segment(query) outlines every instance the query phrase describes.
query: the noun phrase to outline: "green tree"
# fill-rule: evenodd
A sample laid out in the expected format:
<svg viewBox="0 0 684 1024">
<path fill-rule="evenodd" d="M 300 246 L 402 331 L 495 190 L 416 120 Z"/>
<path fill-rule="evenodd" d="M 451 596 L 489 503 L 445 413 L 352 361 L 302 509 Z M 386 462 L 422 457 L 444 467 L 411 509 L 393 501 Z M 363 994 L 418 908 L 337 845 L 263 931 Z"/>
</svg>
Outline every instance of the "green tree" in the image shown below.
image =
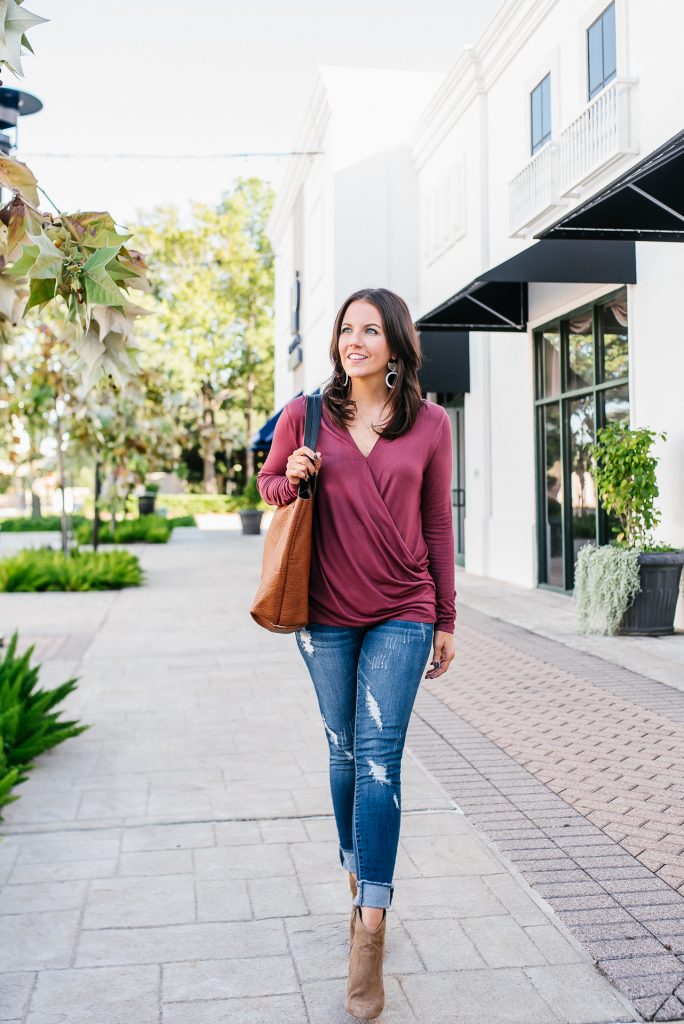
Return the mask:
<svg viewBox="0 0 684 1024">
<path fill-rule="evenodd" d="M 254 177 L 238 179 L 216 207 L 200 203 L 193 204 L 190 216 L 184 221 L 176 207 L 159 207 L 143 218 L 134 235 L 148 252 L 149 272 L 156 304 L 152 313 L 138 328 L 152 359 L 163 366 L 170 386 L 182 396 L 186 419 L 194 425 L 192 432 L 202 454 L 205 493 L 216 493 L 215 456 L 224 447 L 230 465 L 232 449 L 246 447 L 258 420 L 272 410 L 273 362 L 273 256 L 265 228 L 275 194 L 266 182 Z M 247 477 L 254 471 L 252 452 L 247 452 Z"/>
</svg>

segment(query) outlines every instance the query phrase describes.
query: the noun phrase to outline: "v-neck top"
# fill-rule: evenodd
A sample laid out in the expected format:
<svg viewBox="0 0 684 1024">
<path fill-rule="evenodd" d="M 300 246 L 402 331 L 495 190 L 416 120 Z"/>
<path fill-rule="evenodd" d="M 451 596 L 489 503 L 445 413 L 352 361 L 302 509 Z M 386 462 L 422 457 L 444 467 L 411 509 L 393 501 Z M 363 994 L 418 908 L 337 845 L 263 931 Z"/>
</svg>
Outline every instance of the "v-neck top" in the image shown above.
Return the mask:
<svg viewBox="0 0 684 1024">
<path fill-rule="evenodd" d="M 348 430 L 333 424 L 322 401 L 321 425 L 316 448 L 322 455 L 314 499 L 311 567 L 309 581 L 309 623 L 348 626 L 372 626 L 392 617 L 435 624 L 435 630 L 455 632 L 455 551 L 451 496 L 452 468 L 452 437 L 450 421 L 444 407 L 423 399 L 415 423 L 403 436 L 391 440 L 379 436 L 369 454 L 365 456 Z M 285 505 L 296 499 L 299 489 L 284 475 L 288 457 L 303 444 L 306 403 L 306 394 L 288 401 L 277 419 L 271 449 L 256 479 L 259 492 L 268 505 Z"/>
</svg>

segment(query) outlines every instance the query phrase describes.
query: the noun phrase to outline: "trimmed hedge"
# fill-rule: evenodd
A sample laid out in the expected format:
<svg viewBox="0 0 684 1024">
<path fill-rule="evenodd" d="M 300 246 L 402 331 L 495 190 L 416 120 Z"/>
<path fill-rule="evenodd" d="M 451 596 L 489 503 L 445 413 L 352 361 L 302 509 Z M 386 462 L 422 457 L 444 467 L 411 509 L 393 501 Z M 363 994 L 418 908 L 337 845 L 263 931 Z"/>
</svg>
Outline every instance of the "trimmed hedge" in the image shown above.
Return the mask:
<svg viewBox="0 0 684 1024">
<path fill-rule="evenodd" d="M 193 516 L 164 517 L 153 514 L 119 521 L 101 521 L 98 536 L 98 542 L 103 544 L 118 543 L 166 543 L 176 526 L 197 527 Z M 93 520 L 87 520 L 74 531 L 75 538 L 79 544 L 92 544 Z"/>
<path fill-rule="evenodd" d="M 156 507 L 166 507 L 171 513 L 184 514 L 224 514 L 238 512 L 239 496 L 231 495 L 184 494 L 172 495 L 164 494 L 157 496 Z M 260 499 L 259 507 L 265 509 L 270 508 Z"/>
<path fill-rule="evenodd" d="M 166 543 L 171 535 L 173 527 L 167 518 L 154 515 L 149 515 L 131 519 L 125 519 L 117 522 L 107 521 L 101 521 L 98 533 L 98 541 L 103 544 L 144 542 L 149 543 Z M 92 544 L 93 524 L 90 520 L 78 526 L 74 532 L 75 538 L 79 544 Z"/>
<path fill-rule="evenodd" d="M 138 586 L 143 582 L 144 574 L 137 557 L 124 550 L 115 550 L 107 553 L 76 550 L 65 556 L 63 552 L 42 548 L 24 550 L 0 561 L 0 591 L 7 592 L 82 591 L 120 589 L 130 586 Z"/>
<path fill-rule="evenodd" d="M 61 519 L 59 515 L 48 515 L 39 517 L 17 516 L 0 520 L 0 532 L 28 532 L 61 531 Z M 75 514 L 68 517 L 71 525 L 74 529 L 80 524 L 87 521 L 84 515 Z"/>
</svg>

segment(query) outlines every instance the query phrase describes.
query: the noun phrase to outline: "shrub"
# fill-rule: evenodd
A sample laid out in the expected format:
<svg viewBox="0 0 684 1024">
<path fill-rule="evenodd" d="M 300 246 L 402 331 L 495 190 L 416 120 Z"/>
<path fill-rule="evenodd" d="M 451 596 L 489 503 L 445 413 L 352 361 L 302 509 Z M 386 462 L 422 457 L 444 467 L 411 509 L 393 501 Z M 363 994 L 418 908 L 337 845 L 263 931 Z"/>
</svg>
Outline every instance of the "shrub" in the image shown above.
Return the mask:
<svg viewBox="0 0 684 1024">
<path fill-rule="evenodd" d="M 239 509 L 248 509 L 263 508 L 264 504 L 257 487 L 257 476 L 253 474 L 247 482 L 241 494 L 236 497 L 236 504 Z"/>
<path fill-rule="evenodd" d="M 596 548 L 591 545 L 584 545 L 578 553 L 575 568 L 574 598 L 577 604 L 579 631 L 584 634 L 614 635 L 627 609 L 633 602 L 641 588 L 638 558 L 638 551 L 611 545 L 607 545 Z"/>
<path fill-rule="evenodd" d="M 79 725 L 77 721 L 61 721 L 53 709 L 74 689 L 78 680 L 73 678 L 51 690 L 41 690 L 36 687 L 40 666 L 29 666 L 34 646 L 29 647 L 22 656 L 16 657 L 18 635 L 15 630 L 4 657 L 0 657 L 0 808 L 19 797 L 9 793 L 13 787 L 26 779 L 34 758 L 44 751 L 88 729 L 90 725 Z"/>
<path fill-rule="evenodd" d="M 0 520 L 0 532 L 61 531 L 61 520 L 59 515 L 49 515 L 36 518 L 24 516 L 18 516 Z M 74 529 L 82 523 L 86 522 L 85 516 L 75 514 L 68 517 L 71 525 Z"/>
<path fill-rule="evenodd" d="M 654 504 L 659 493 L 656 476 L 657 458 L 650 453 L 656 438 L 665 440 L 667 435 L 644 428 L 632 429 L 621 423 L 611 423 L 597 431 L 597 443 L 589 448 L 595 460 L 595 480 L 597 492 L 606 511 L 616 516 L 621 524 L 621 531 L 616 538 L 617 543 L 626 547 L 644 549 L 652 543 L 652 532 L 659 523 L 661 517 Z"/>
<path fill-rule="evenodd" d="M 158 508 L 167 508 L 171 513 L 189 515 L 198 514 L 227 513 L 236 511 L 236 500 L 234 495 L 181 494 L 174 495 L 164 494 L 158 496 L 156 504 Z"/>
<path fill-rule="evenodd" d="M 105 521 L 100 523 L 98 534 L 98 543 L 132 543 L 136 542 L 157 543 L 166 543 L 170 537 L 173 527 L 167 518 L 155 515 L 148 515 L 119 521 Z M 78 544 L 87 544 L 92 543 L 93 530 L 93 522 L 89 519 L 75 530 L 75 536 Z"/>
<path fill-rule="evenodd" d="M 172 527 L 197 527 L 197 523 L 193 515 L 177 515 L 166 520 L 168 521 Z"/>
<path fill-rule="evenodd" d="M 105 553 L 77 550 L 65 556 L 63 552 L 46 549 L 23 550 L 0 561 L 0 591 L 9 592 L 80 591 L 119 589 L 129 586 L 138 586 L 143 582 L 144 574 L 137 557 L 123 550 L 117 550 Z"/>
</svg>

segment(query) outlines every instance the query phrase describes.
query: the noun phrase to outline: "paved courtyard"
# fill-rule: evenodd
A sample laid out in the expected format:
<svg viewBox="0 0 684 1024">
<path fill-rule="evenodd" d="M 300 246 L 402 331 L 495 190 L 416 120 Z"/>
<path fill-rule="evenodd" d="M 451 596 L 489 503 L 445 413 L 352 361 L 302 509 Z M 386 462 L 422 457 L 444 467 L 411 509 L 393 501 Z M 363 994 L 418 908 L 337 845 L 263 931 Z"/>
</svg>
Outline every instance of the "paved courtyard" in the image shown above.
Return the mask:
<svg viewBox="0 0 684 1024">
<path fill-rule="evenodd" d="M 149 580 L 143 588 L 100 594 L 0 595 L 0 634 L 19 626 L 24 646 L 35 641 L 44 685 L 81 677 L 64 710 L 93 728 L 41 757 L 0 828 L 0 1020 L 36 1024 L 330 1024 L 351 1020 L 343 1009 L 350 893 L 339 863 L 328 787 L 325 738 L 310 680 L 292 637 L 268 634 L 253 623 L 247 610 L 257 583 L 263 537 L 180 529 L 168 546 L 138 548 Z M 684 1018 L 684 896 L 681 764 L 684 694 L 461 604 L 457 629 L 457 660 L 445 678 L 421 685 L 404 762 L 402 833 L 387 935 L 385 1024 L 614 1023 Z"/>
</svg>

